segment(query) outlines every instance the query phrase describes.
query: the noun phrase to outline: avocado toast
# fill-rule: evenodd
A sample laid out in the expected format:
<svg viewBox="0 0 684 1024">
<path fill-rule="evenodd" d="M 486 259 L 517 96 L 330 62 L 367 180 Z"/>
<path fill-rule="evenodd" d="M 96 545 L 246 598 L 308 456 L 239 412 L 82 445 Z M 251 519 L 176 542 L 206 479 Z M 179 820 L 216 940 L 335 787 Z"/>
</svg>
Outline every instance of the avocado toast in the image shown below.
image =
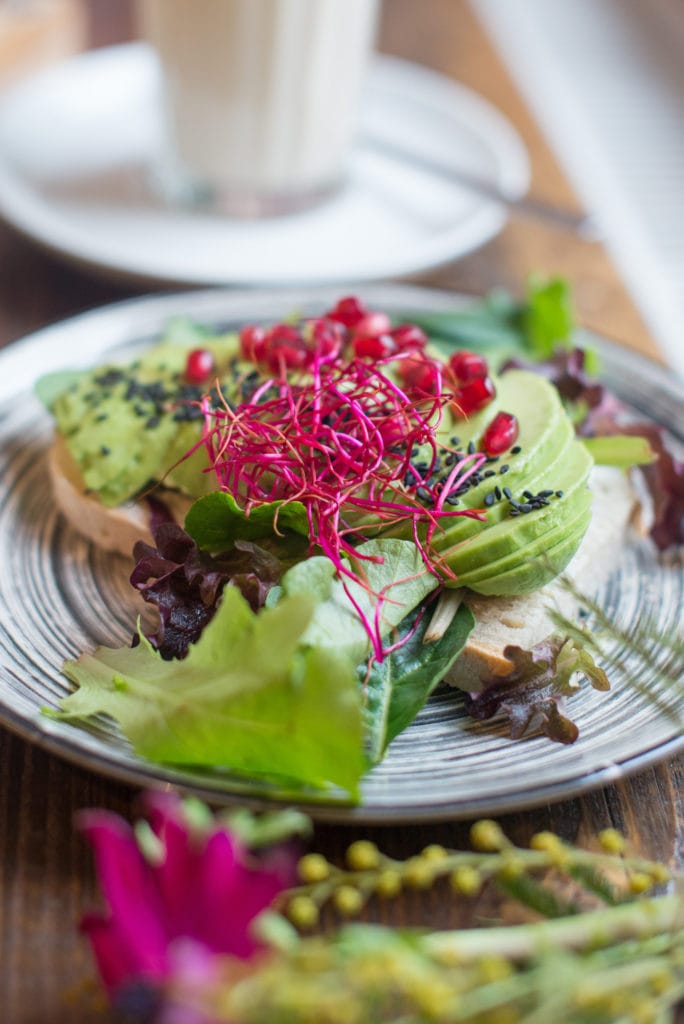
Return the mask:
<svg viewBox="0 0 684 1024">
<path fill-rule="evenodd" d="M 332 675 L 347 673 L 350 658 L 364 700 L 372 688 L 374 668 L 415 648 L 422 665 L 430 665 L 414 714 L 434 686 L 468 656 L 478 658 L 477 627 L 466 603 L 481 599 L 479 621 L 494 613 L 497 598 L 536 593 L 574 557 L 589 523 L 591 497 L 586 487 L 593 461 L 575 435 L 552 384 L 523 370 L 493 379 L 486 364 L 463 366 L 455 359 L 444 360 L 412 324 L 397 325 L 348 298 L 320 319 L 244 329 L 239 336 L 214 337 L 206 331 L 167 343 L 126 367 L 110 367 L 84 374 L 50 402 L 76 471 L 71 480 L 82 501 L 115 510 L 125 501 L 193 502 L 185 525 L 200 560 L 242 553 L 257 544 L 282 563 L 280 582 L 264 587 L 266 604 L 252 605 L 256 620 L 243 619 L 247 634 L 279 613 L 293 615 L 312 598 L 307 626 L 302 618 L 288 686 L 301 670 L 301 657 L 322 658 Z M 95 664 L 117 665 L 110 683 L 132 689 L 136 677 L 127 655 L 103 654 L 65 667 L 82 689 L 64 702 L 64 713 L 74 718 L 113 708 L 105 699 L 88 702 L 83 695 L 103 673 Z M 150 563 L 165 559 L 157 523 L 137 547 L 137 587 L 147 600 L 156 586 Z M 455 590 L 466 599 L 439 639 L 423 642 L 438 591 Z M 180 763 L 198 757 L 196 742 L 181 751 L 164 742 L 151 747 L 140 737 L 132 740 L 145 756 Z M 236 577 L 225 567 L 227 584 L 213 622 L 242 607 L 229 589 Z M 211 622 L 180 656 L 193 660 L 210 642 Z M 141 637 L 132 659 L 152 659 L 158 639 Z M 209 370 L 201 382 L 191 378 L 198 352 L 208 354 Z M 293 766 L 281 750 L 282 761 L 270 759 L 271 771 L 291 775 Z M 237 769 L 263 772 L 248 755 Z M 492 670 L 487 655 L 482 656 L 481 673 Z M 492 429 L 502 422 L 505 428 L 503 441 Z M 236 769 L 234 746 L 225 763 Z M 65 509 L 78 527 L 85 519 Z M 327 781 L 348 783 L 331 773 Z"/>
</svg>

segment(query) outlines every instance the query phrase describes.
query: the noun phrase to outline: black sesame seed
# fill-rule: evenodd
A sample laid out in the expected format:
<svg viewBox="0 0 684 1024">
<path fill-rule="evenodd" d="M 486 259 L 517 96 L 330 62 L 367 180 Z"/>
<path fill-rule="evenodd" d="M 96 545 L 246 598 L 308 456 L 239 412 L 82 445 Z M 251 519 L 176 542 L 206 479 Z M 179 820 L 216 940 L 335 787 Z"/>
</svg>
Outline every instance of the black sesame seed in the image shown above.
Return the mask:
<svg viewBox="0 0 684 1024">
<path fill-rule="evenodd" d="M 450 494 L 446 499 L 447 503 L 453 506 L 459 505 L 460 501 L 458 497 L 454 494 Z"/>
<path fill-rule="evenodd" d="M 500 501 L 502 497 L 502 493 L 500 488 L 497 485 L 494 492 L 498 501 Z"/>
<path fill-rule="evenodd" d="M 519 509 L 515 508 L 512 508 L 509 514 L 511 516 L 519 516 L 521 513 Z"/>
<path fill-rule="evenodd" d="M 484 502 L 485 506 L 490 507 L 494 504 L 495 500 L 495 496 L 494 492 L 490 492 L 484 496 Z"/>
<path fill-rule="evenodd" d="M 100 449 L 100 452 L 102 456 L 107 456 L 109 455 L 111 451 L 109 447 L 103 445 Z"/>
<path fill-rule="evenodd" d="M 450 439 L 452 445 L 457 446 L 460 442 L 460 437 L 458 436 L 452 436 Z"/>
<path fill-rule="evenodd" d="M 541 498 L 548 498 L 554 495 L 554 490 L 546 489 L 539 492 L 538 497 Z"/>
<path fill-rule="evenodd" d="M 475 444 L 475 442 L 471 440 L 468 445 L 467 448 L 467 454 L 471 455 L 475 453 L 476 449 Z"/>
<path fill-rule="evenodd" d="M 496 475 L 496 471 L 494 470 L 488 470 L 484 472 L 483 477 L 486 478 L 490 478 Z"/>
<path fill-rule="evenodd" d="M 510 468 L 508 464 L 504 464 L 500 469 L 499 471 L 501 475 L 505 475 L 509 470 L 509 468 Z"/>
<path fill-rule="evenodd" d="M 519 511 L 525 513 L 529 513 L 532 509 L 532 505 L 527 502 L 519 505 Z"/>
<path fill-rule="evenodd" d="M 445 466 L 450 466 L 454 464 L 456 460 L 455 454 L 449 454 L 445 457 L 444 462 Z"/>
<path fill-rule="evenodd" d="M 506 498 L 510 500 L 512 497 L 512 492 L 510 488 L 508 487 L 504 487 L 503 489 L 503 493 Z"/>
<path fill-rule="evenodd" d="M 428 490 L 421 486 L 418 486 L 416 493 L 418 498 L 424 501 L 431 501 L 431 496 Z"/>
<path fill-rule="evenodd" d="M 554 493 L 556 493 L 556 497 L 561 498 L 564 496 L 564 492 L 562 490 L 558 490 Z"/>
<path fill-rule="evenodd" d="M 522 449 L 519 445 L 515 445 L 510 451 L 511 454 L 515 455 L 520 453 Z"/>
<path fill-rule="evenodd" d="M 534 497 L 533 493 L 528 490 L 523 490 L 523 496 L 529 501 L 533 501 Z"/>
<path fill-rule="evenodd" d="M 486 459 L 486 463 L 489 464 L 493 464 L 499 462 L 499 456 L 488 456 Z"/>
</svg>

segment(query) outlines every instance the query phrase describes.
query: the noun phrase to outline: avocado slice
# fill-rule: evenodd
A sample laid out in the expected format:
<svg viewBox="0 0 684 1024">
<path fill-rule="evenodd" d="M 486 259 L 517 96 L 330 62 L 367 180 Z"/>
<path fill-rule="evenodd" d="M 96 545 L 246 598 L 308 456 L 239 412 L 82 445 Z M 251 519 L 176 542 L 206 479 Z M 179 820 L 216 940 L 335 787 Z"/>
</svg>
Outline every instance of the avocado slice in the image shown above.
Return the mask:
<svg viewBox="0 0 684 1024">
<path fill-rule="evenodd" d="M 480 587 L 484 585 L 489 593 L 491 584 L 497 582 L 501 577 L 518 568 L 528 570 L 531 564 L 542 569 L 538 574 L 540 580 L 538 587 L 547 581 L 541 578 L 549 575 L 543 571 L 544 561 L 557 547 L 567 544 L 575 550 L 579 545 L 590 520 L 592 496 L 589 490 L 585 490 L 575 503 L 576 515 L 570 520 L 562 520 L 557 527 L 542 534 L 531 543 L 512 552 L 503 558 L 490 562 L 471 572 L 466 572 L 460 575 L 454 585 L 466 586 L 473 590 L 480 592 Z"/>
<path fill-rule="evenodd" d="M 574 533 L 569 535 L 556 545 L 542 552 L 549 564 L 544 565 L 544 561 L 525 562 L 517 567 L 490 579 L 474 585 L 470 588 L 485 596 L 510 596 L 529 593 L 540 588 L 560 574 L 566 567 L 578 549 L 591 519 L 591 509 L 587 508 L 578 522 Z"/>
</svg>

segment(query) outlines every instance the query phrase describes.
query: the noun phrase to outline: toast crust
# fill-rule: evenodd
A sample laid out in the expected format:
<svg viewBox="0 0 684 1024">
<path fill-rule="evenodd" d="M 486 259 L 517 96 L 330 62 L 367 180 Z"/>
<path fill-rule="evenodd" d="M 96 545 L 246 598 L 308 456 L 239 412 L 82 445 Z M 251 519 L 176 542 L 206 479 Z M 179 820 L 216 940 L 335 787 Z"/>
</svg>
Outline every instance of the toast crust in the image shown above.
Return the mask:
<svg viewBox="0 0 684 1024">
<path fill-rule="evenodd" d="M 112 508 L 106 506 L 94 495 L 86 495 L 80 472 L 63 438 L 56 437 L 49 454 L 48 463 L 53 492 L 58 507 L 76 531 L 103 550 L 118 553 L 131 559 L 134 544 L 140 539 L 152 545 L 153 539 L 150 531 L 148 509 L 144 501 L 131 502 Z M 159 494 L 177 520 L 182 522 L 192 499 L 164 488 Z"/>
</svg>

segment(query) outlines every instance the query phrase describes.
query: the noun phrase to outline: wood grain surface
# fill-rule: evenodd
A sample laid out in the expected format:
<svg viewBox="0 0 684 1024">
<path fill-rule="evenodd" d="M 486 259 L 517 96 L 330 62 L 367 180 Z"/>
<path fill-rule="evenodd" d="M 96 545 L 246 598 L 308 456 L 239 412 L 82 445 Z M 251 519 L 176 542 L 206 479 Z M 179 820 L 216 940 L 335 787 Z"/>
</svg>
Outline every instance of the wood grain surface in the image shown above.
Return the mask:
<svg viewBox="0 0 684 1024">
<path fill-rule="evenodd" d="M 88 951 L 77 933 L 78 916 L 96 899 L 89 851 L 72 826 L 76 810 L 97 805 L 131 815 L 137 793 L 72 766 L 0 729 L 0 1021 L 10 1024 L 58 1024 L 102 1019 Z M 562 273 L 572 281 L 582 322 L 643 352 L 657 356 L 655 347 L 602 247 L 516 217 L 496 239 L 471 256 L 418 279 L 431 285 L 478 294 L 497 284 L 520 290 L 529 272 Z M 381 49 L 424 63 L 477 89 L 508 115 L 520 131 L 530 151 L 534 170 L 532 194 L 555 204 L 577 207 L 577 202 L 540 133 L 479 26 L 463 0 L 386 0 L 381 36 Z M 568 839 L 590 842 L 596 831 L 611 824 L 625 831 L 634 847 L 646 855 L 681 865 L 684 848 L 684 759 L 677 759 L 579 799 L 509 816 L 502 821 L 514 839 L 524 842 L 535 829 L 552 828 Z M 80 310 L 133 294 L 59 262 L 4 227 L 0 229 L 0 344 L 7 344 L 33 329 Z M 389 852 L 404 856 L 433 841 L 456 847 L 467 842 L 467 824 L 370 829 L 325 826 L 316 829 L 315 846 L 337 859 L 352 838 L 369 835 Z M 408 893 L 376 911 L 382 921 L 441 927 L 467 923 L 472 913 L 437 891 Z M 100 0 L 91 4 L 91 39 L 98 45 L 126 38 L 132 28 L 127 4 Z"/>
</svg>

